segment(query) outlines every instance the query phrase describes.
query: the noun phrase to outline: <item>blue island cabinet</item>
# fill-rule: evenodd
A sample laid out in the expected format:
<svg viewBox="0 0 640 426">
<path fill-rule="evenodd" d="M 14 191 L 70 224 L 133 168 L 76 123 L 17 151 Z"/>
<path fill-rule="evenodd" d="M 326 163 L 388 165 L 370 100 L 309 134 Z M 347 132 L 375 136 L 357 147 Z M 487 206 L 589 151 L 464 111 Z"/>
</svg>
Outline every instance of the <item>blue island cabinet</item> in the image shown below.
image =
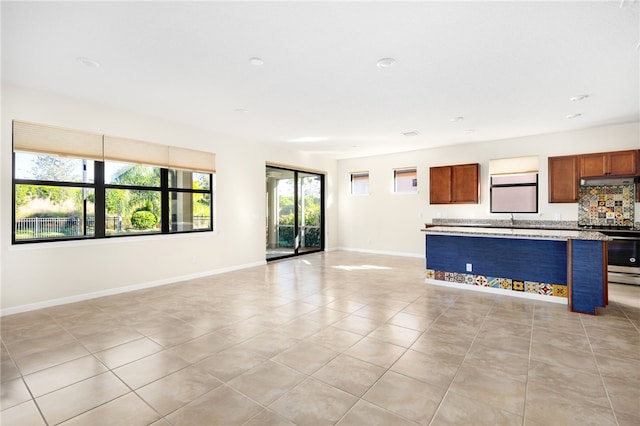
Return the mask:
<svg viewBox="0 0 640 426">
<path fill-rule="evenodd" d="M 426 250 L 427 281 L 435 284 L 464 287 L 473 285 L 475 290 L 483 290 L 536 299 L 567 303 L 571 311 L 597 315 L 596 309 L 607 305 L 607 251 L 606 240 L 585 238 L 593 233 L 586 234 L 575 231 L 575 235 L 555 232 L 537 237 L 507 229 L 502 233 L 492 229 L 484 233 L 480 230 L 457 232 L 453 230 L 432 231 L 427 229 Z M 570 237 L 580 235 L 575 239 Z"/>
</svg>

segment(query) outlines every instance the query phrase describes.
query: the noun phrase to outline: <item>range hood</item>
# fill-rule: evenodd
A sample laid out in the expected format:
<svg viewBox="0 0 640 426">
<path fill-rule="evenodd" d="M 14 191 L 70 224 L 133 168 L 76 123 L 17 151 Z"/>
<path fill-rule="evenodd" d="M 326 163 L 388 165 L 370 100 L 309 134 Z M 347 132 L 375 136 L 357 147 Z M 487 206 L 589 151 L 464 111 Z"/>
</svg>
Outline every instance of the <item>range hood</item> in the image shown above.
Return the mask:
<svg viewBox="0 0 640 426">
<path fill-rule="evenodd" d="M 593 178 L 583 178 L 579 181 L 581 186 L 590 186 L 613 185 L 630 185 L 636 183 L 640 183 L 640 177 L 625 177 L 627 178 L 619 177 L 595 177 Z"/>
</svg>

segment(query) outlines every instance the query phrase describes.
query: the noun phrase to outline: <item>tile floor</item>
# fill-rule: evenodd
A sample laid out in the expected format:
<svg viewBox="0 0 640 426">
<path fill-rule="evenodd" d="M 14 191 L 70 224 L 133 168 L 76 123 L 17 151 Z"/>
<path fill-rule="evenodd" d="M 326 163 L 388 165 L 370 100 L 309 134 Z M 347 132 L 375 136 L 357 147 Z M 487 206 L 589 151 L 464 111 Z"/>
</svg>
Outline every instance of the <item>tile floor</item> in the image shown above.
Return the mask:
<svg viewBox="0 0 640 426">
<path fill-rule="evenodd" d="M 426 285 L 423 260 L 346 252 L 315 254 L 258 267 L 161 287 L 2 317 L 1 424 L 6 425 L 313 425 L 469 425 L 640 425 L 640 287 L 612 285 L 609 306 L 596 316 L 568 313 L 566 306 Z"/>
</svg>

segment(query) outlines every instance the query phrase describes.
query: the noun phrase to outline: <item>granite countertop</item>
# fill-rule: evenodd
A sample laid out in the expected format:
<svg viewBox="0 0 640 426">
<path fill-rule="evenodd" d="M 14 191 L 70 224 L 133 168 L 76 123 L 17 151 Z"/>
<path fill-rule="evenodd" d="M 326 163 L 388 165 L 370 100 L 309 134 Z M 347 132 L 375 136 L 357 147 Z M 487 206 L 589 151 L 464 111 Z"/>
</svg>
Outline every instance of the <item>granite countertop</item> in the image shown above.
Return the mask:
<svg viewBox="0 0 640 426">
<path fill-rule="evenodd" d="M 613 238 L 599 232 L 582 230 L 563 230 L 541 229 L 500 228 L 495 227 L 443 226 L 432 226 L 421 230 L 428 234 L 440 234 L 466 236 L 509 238 L 540 239 L 567 240 L 571 239 L 580 240 L 590 240 L 609 241 Z"/>
</svg>

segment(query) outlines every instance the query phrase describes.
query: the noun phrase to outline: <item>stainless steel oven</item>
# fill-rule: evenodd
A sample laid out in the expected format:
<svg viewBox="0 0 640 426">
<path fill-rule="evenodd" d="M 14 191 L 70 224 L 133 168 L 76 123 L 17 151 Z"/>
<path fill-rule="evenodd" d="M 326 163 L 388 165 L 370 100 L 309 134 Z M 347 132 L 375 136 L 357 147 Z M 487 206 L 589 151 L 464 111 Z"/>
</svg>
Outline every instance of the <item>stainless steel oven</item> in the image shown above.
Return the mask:
<svg viewBox="0 0 640 426">
<path fill-rule="evenodd" d="M 640 232 L 628 232 L 601 230 L 605 234 L 610 236 L 614 239 L 608 242 L 608 272 L 610 282 L 614 282 L 640 285 Z"/>
</svg>

